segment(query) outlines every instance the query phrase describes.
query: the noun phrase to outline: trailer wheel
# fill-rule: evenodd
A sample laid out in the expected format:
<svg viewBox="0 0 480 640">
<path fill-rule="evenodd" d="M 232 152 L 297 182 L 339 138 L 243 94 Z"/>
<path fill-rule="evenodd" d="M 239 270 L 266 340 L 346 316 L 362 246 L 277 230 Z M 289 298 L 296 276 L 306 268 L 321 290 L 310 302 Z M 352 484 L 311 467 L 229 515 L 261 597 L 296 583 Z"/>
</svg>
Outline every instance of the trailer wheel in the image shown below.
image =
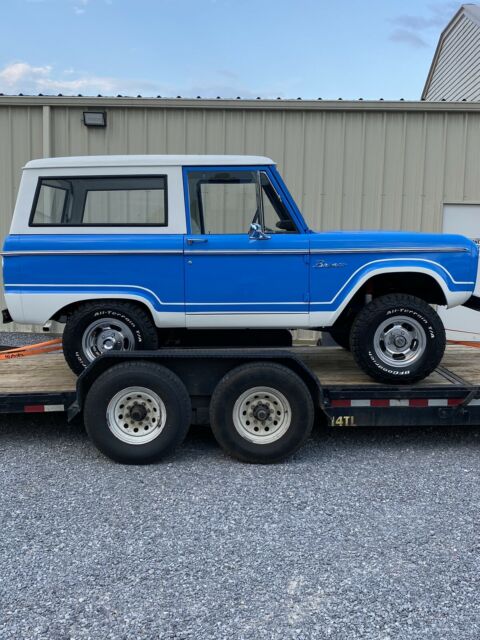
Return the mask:
<svg viewBox="0 0 480 640">
<path fill-rule="evenodd" d="M 210 418 L 212 430 L 217 441 L 228 454 L 245 462 L 262 463 L 276 462 L 294 453 L 307 439 L 311 431 L 314 419 L 314 406 L 309 390 L 299 376 L 286 367 L 278 364 L 259 362 L 240 366 L 227 373 L 218 384 L 212 396 L 210 406 Z"/>
<path fill-rule="evenodd" d="M 84 408 L 84 420 L 87 433 L 99 450 L 115 461 L 130 464 L 146 464 L 158 461 L 169 453 L 182 442 L 188 430 L 191 420 L 191 402 L 187 391 L 181 380 L 168 369 L 157 364 L 144 362 L 129 362 L 116 365 L 104 372 L 93 384 L 86 397 Z"/>
<path fill-rule="evenodd" d="M 441 319 L 432 307 L 419 298 L 404 294 L 389 294 L 375 299 L 359 312 L 352 327 L 351 340 L 351 349 L 358 366 L 376 381 L 387 383 L 403 384 L 419 381 L 432 373 L 440 363 L 445 350 L 446 341 L 445 332 Z"/>
<path fill-rule="evenodd" d="M 158 345 L 157 331 L 150 316 L 143 308 L 136 304 L 122 301 L 85 302 L 77 308 L 68 319 L 63 334 L 63 347 L 65 359 L 73 372 L 79 374 L 97 357 L 105 353 L 109 353 L 113 350 L 122 351 L 156 349 Z"/>
</svg>

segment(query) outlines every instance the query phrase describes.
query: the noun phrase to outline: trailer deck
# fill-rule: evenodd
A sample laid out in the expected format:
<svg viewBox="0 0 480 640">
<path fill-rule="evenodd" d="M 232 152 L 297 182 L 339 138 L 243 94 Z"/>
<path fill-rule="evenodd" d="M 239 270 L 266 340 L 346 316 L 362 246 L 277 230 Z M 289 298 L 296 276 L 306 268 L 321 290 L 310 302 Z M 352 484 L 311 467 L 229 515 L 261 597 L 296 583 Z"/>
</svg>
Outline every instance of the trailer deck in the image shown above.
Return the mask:
<svg viewBox="0 0 480 640">
<path fill-rule="evenodd" d="M 350 353 L 336 347 L 318 347 L 298 346 L 282 350 L 301 360 L 319 380 L 323 393 L 323 407 L 332 426 L 344 426 L 418 424 L 435 423 L 439 420 L 457 423 L 480 424 L 480 368 L 480 349 L 467 346 L 453 344 L 448 346 L 441 366 L 428 378 L 414 385 L 391 386 L 374 382 L 357 367 Z M 0 413 L 65 411 L 76 401 L 76 377 L 65 363 L 62 352 L 58 352 L 10 360 L 0 361 Z M 424 411 L 404 411 L 415 407 Z"/>
<path fill-rule="evenodd" d="M 0 394 L 25 393 L 74 392 L 77 378 L 67 365 L 61 352 L 59 352 L 0 361 Z M 289 351 L 303 361 L 317 375 L 323 387 L 353 387 L 364 386 L 380 388 L 391 388 L 390 386 L 375 382 L 363 373 L 356 365 L 350 353 L 337 347 L 316 347 L 299 346 L 288 349 L 282 348 L 282 351 Z M 431 376 L 413 386 L 400 386 L 402 390 L 454 384 L 480 385 L 480 349 L 453 344 L 448 346 L 441 366 Z"/>
</svg>

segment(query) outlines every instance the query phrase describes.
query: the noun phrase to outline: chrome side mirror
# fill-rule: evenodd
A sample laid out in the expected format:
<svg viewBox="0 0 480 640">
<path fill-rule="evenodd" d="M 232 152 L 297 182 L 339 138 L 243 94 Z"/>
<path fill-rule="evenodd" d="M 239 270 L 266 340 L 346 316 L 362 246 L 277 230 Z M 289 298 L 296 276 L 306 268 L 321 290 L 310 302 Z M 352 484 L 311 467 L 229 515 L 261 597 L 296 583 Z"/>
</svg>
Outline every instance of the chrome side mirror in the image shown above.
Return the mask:
<svg viewBox="0 0 480 640">
<path fill-rule="evenodd" d="M 257 223 L 251 223 L 250 228 L 249 234 L 249 238 L 255 240 L 266 240 L 270 239 L 271 236 L 265 233 L 262 229 L 261 225 Z"/>
</svg>

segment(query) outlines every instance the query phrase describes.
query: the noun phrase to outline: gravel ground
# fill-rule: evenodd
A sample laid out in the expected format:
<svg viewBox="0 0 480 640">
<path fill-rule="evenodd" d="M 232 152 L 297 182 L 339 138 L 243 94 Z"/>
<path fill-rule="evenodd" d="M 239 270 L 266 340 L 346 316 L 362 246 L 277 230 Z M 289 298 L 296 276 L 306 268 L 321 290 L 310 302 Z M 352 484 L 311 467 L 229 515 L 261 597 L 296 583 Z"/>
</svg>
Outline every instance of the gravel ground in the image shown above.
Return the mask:
<svg viewBox="0 0 480 640">
<path fill-rule="evenodd" d="M 181 450 L 162 464 L 146 467 L 127 467 L 110 462 L 91 446 L 80 424 L 67 425 L 61 415 L 8 416 L 0 420 L 0 521 L 0 639 L 122 639 L 269 640 L 310 639 L 478 639 L 480 635 L 478 596 L 480 585 L 480 542 L 478 507 L 480 500 L 480 429 L 442 428 L 316 432 L 305 448 L 288 462 L 266 467 L 241 464 L 225 457 L 206 428 L 193 428 Z"/>
</svg>

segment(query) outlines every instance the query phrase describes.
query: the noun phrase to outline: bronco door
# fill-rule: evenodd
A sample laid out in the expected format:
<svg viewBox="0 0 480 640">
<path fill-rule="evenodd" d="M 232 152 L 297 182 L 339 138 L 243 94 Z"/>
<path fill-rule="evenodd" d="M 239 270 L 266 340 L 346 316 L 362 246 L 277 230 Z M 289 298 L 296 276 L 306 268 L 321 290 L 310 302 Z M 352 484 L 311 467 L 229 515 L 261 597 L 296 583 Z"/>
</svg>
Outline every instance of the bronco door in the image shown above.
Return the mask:
<svg viewBox="0 0 480 640">
<path fill-rule="evenodd" d="M 308 236 L 281 193 L 281 187 L 268 167 L 194 167 L 183 170 L 186 195 L 188 232 L 185 241 L 186 327 L 293 327 L 308 326 L 309 297 L 308 260 L 309 243 Z"/>
</svg>

